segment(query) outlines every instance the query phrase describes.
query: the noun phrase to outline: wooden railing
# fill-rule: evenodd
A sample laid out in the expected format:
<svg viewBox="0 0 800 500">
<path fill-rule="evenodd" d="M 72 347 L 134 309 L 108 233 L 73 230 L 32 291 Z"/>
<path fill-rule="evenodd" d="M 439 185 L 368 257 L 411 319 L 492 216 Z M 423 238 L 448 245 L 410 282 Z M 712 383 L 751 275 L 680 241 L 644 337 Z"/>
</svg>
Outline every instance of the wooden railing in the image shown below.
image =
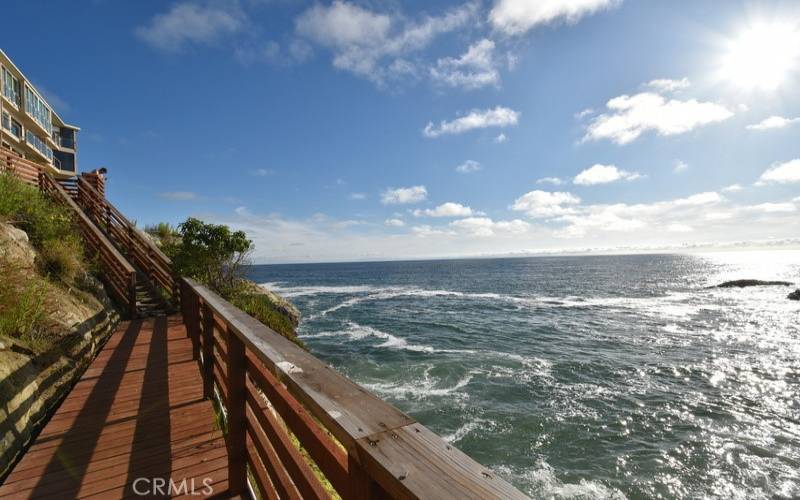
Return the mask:
<svg viewBox="0 0 800 500">
<path fill-rule="evenodd" d="M 136 292 L 136 271 L 108 239 L 85 214 L 61 185 L 49 174 L 42 171 L 39 175 L 38 183 L 42 192 L 48 195 L 55 201 L 70 208 L 75 216 L 85 242 L 91 254 L 96 256 L 102 271 L 101 275 L 108 288 L 115 297 L 128 311 L 132 318 L 137 315 Z"/>
<path fill-rule="evenodd" d="M 160 288 L 163 295 L 168 298 L 177 306 L 179 301 L 177 281 L 173 274 L 171 260 L 148 238 L 113 205 L 103 196 L 83 177 L 78 177 L 77 182 L 78 202 L 91 219 L 109 235 L 116 242 L 133 264 L 139 268 L 150 280 L 155 287 Z"/>
<path fill-rule="evenodd" d="M 216 397 L 224 409 L 228 454 L 229 484 L 233 495 L 241 493 L 249 486 L 258 490 L 259 498 L 330 498 L 328 484 L 344 499 L 389 498 L 451 498 L 510 499 L 526 497 L 490 470 L 482 466 L 407 415 L 368 392 L 304 350 L 191 279 L 183 278 L 181 284 L 181 310 L 203 374 L 205 397 Z"/>
<path fill-rule="evenodd" d="M 14 174 L 24 182 L 32 186 L 38 186 L 39 178 L 39 172 L 42 170 L 43 166 L 34 162 L 27 160 L 4 148 L 0 148 L 0 169 Z"/>
</svg>

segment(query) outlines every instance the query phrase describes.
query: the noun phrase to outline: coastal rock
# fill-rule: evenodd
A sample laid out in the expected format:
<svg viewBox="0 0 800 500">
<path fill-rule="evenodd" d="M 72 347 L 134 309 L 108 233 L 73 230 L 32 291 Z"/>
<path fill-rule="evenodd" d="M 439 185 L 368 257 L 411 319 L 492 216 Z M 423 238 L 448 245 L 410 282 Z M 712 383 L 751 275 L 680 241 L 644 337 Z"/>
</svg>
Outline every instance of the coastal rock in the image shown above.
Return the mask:
<svg viewBox="0 0 800 500">
<path fill-rule="evenodd" d="M 0 223 L 0 259 L 13 265 L 19 269 L 33 269 L 36 256 L 36 253 L 30 245 L 28 235 L 23 231 L 7 223 Z"/>
<path fill-rule="evenodd" d="M 780 281 L 765 281 L 753 279 L 741 279 L 737 280 L 727 281 L 715 286 L 718 288 L 740 288 L 756 286 L 791 286 L 792 282 Z"/>
<path fill-rule="evenodd" d="M 800 301 L 800 289 L 798 289 L 788 295 L 787 298 L 791 300 L 793 300 Z"/>
<path fill-rule="evenodd" d="M 301 314 L 294 304 L 293 304 L 283 297 L 253 282 L 247 281 L 246 283 L 247 293 L 257 294 L 266 296 L 276 309 L 278 309 L 292 324 L 295 328 L 299 325 Z"/>
</svg>

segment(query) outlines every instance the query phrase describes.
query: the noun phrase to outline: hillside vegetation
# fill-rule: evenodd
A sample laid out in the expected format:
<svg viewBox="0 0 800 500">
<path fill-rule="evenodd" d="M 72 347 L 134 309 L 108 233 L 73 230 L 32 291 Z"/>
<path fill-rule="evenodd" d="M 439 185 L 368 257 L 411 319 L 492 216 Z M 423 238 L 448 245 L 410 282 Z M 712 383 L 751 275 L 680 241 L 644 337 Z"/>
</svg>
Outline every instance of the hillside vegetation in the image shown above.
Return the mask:
<svg viewBox="0 0 800 500">
<path fill-rule="evenodd" d="M 66 209 L 53 203 L 35 188 L 26 185 L 8 174 L 0 174 L 0 402 L 0 481 L 49 412 L 71 385 L 111 331 L 118 318 L 94 272 L 95 264 L 86 258 L 79 231 Z"/>
<path fill-rule="evenodd" d="M 163 223 L 145 227 L 145 231 L 170 258 L 177 274 L 195 279 L 212 289 L 234 305 L 300 346 L 306 348 L 296 334 L 300 316 L 299 311 L 288 301 L 244 278 L 244 270 L 249 261 L 252 244 L 243 231 L 232 231 L 227 226 L 209 224 L 194 218 L 190 218 L 176 227 Z"/>
</svg>

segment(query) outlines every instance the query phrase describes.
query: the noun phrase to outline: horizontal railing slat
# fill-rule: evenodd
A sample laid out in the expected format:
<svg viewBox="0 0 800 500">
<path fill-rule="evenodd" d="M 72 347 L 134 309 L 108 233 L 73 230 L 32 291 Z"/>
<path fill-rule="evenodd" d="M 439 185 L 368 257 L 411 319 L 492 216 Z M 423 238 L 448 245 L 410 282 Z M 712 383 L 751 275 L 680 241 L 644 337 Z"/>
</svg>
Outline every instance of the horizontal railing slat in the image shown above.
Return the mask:
<svg viewBox="0 0 800 500">
<path fill-rule="evenodd" d="M 248 353 L 247 366 L 248 373 L 258 389 L 264 393 L 274 408 L 289 428 L 298 438 L 306 450 L 337 491 L 346 491 L 348 486 L 347 456 L 344 450 L 327 435 L 307 412 L 274 377 L 270 372 L 253 359 L 252 353 Z"/>
</svg>

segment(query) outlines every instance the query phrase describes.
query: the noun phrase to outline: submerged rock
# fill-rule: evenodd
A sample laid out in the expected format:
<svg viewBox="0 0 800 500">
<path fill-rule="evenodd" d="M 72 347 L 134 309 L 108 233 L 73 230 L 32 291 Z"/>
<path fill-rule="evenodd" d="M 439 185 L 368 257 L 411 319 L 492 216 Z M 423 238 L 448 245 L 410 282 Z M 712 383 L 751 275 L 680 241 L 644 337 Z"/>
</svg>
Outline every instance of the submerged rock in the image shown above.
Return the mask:
<svg viewBox="0 0 800 500">
<path fill-rule="evenodd" d="M 733 287 L 741 288 L 755 286 L 791 286 L 792 283 L 784 281 L 766 281 L 751 279 L 741 279 L 739 280 L 727 281 L 716 286 L 716 288 L 735 288 Z"/>
<path fill-rule="evenodd" d="M 798 289 L 788 295 L 787 298 L 791 300 L 793 300 L 800 301 L 800 289 Z"/>
</svg>

